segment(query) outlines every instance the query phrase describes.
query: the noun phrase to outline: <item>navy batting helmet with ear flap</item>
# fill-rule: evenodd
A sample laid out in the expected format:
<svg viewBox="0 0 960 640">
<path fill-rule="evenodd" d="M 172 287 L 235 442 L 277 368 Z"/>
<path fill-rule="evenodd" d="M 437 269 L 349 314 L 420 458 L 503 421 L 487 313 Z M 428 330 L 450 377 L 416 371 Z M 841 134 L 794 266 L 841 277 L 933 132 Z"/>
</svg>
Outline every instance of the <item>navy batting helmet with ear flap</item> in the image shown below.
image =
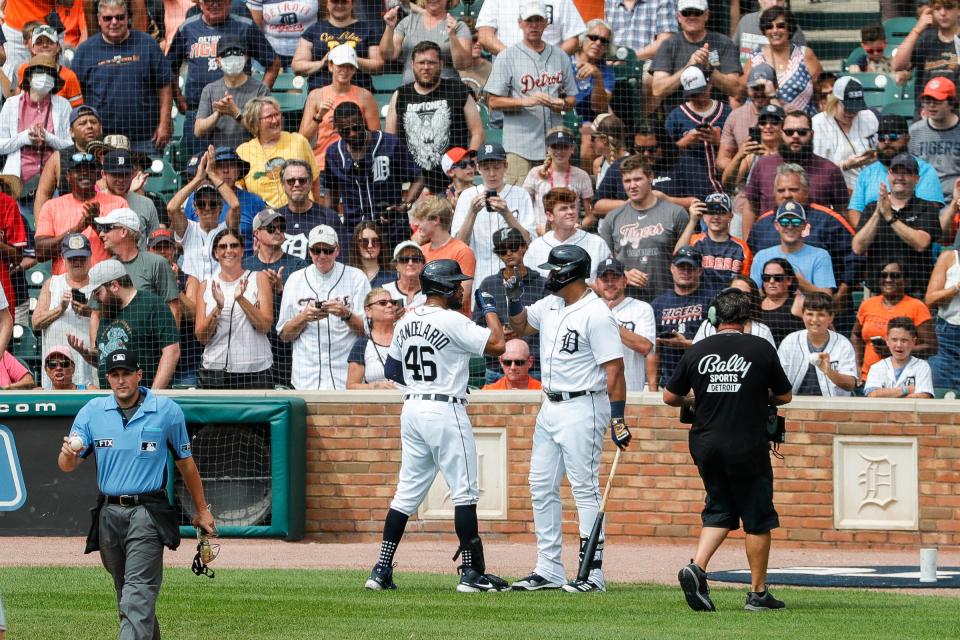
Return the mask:
<svg viewBox="0 0 960 640">
<path fill-rule="evenodd" d="M 460 282 L 472 279 L 471 277 L 463 274 L 458 263 L 451 259 L 439 259 L 427 263 L 419 275 L 421 290 L 424 295 L 436 295 L 445 297 L 449 305 L 453 297 L 460 288 Z"/>
<path fill-rule="evenodd" d="M 538 268 L 550 271 L 545 287 L 550 291 L 556 293 L 569 284 L 579 279 L 589 277 L 591 272 L 591 259 L 588 253 L 581 247 L 574 245 L 560 245 L 553 248 L 550 252 L 546 263 L 541 264 Z"/>
</svg>

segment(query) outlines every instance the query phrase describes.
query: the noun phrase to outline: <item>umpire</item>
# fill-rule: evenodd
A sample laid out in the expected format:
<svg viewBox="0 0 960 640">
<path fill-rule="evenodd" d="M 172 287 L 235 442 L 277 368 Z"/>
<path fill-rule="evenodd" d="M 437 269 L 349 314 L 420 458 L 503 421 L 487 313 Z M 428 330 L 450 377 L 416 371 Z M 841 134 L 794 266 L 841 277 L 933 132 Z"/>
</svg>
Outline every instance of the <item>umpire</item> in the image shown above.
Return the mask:
<svg viewBox="0 0 960 640">
<path fill-rule="evenodd" d="M 216 525 L 206 502 L 200 476 L 192 455 L 183 412 L 171 399 L 154 395 L 149 389 L 139 385 L 143 374 L 132 351 L 120 349 L 106 357 L 107 379 L 114 394 L 92 399 L 79 412 L 68 436 L 64 437 L 58 459 L 59 468 L 67 473 L 73 471 L 92 453 L 96 454 L 97 479 L 100 492 L 87 539 L 85 554 L 99 549 L 103 565 L 113 577 L 118 603 L 121 640 L 160 639 L 160 629 L 154 610 L 162 581 L 163 547 L 176 549 L 180 541 L 177 514 L 169 502 L 165 490 L 167 452 L 172 453 L 178 470 L 193 500 L 196 514 L 192 524 L 212 534 Z M 70 442 L 74 436 L 83 441 L 77 452 L 71 449 Z"/>
<path fill-rule="evenodd" d="M 729 532 L 744 524 L 746 553 L 751 571 L 751 590 L 747 596 L 745 609 L 755 611 L 778 609 L 786 606 L 766 589 L 766 577 L 771 541 L 771 530 L 780 525 L 773 501 L 773 477 L 767 433 L 768 405 L 784 405 L 792 400 L 791 385 L 780 364 L 776 350 L 764 339 L 742 332 L 751 315 L 751 301 L 747 293 L 729 287 L 717 294 L 708 312 L 708 320 L 718 329 L 716 334 L 695 344 L 683 355 L 663 393 L 664 402 L 672 407 L 688 403 L 687 395 L 692 389 L 696 407 L 689 439 L 690 452 L 701 476 L 707 495 L 701 516 L 703 525 L 695 557 L 692 562 L 681 570 L 678 577 L 688 605 L 696 611 L 714 611 L 706 578 L 707 565 Z"/>
</svg>

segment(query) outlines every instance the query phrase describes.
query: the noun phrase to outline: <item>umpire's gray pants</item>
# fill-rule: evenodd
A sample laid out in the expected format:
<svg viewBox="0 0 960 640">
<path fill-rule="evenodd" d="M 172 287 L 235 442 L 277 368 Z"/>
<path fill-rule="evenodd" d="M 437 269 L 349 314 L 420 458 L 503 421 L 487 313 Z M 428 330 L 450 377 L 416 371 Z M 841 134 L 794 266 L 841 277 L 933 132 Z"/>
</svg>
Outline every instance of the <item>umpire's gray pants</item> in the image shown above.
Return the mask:
<svg viewBox="0 0 960 640">
<path fill-rule="evenodd" d="M 142 506 L 132 507 L 105 504 L 101 510 L 99 526 L 101 561 L 113 578 L 117 597 L 120 623 L 119 640 L 160 640 L 160 629 L 155 612 L 156 604 L 162 581 L 163 559 L 163 547 L 156 527 L 146 508 Z"/>
</svg>

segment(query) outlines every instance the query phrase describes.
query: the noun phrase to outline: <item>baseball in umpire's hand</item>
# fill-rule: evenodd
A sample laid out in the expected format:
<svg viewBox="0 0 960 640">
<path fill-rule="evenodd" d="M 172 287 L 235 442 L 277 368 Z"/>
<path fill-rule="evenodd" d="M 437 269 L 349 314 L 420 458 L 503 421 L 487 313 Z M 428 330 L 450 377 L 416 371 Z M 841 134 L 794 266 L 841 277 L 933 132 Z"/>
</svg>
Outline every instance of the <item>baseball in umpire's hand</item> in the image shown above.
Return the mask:
<svg viewBox="0 0 960 640">
<path fill-rule="evenodd" d="M 612 442 L 622 450 L 627 449 L 633 437 L 625 423 L 623 418 L 611 418 L 609 423 Z"/>
</svg>

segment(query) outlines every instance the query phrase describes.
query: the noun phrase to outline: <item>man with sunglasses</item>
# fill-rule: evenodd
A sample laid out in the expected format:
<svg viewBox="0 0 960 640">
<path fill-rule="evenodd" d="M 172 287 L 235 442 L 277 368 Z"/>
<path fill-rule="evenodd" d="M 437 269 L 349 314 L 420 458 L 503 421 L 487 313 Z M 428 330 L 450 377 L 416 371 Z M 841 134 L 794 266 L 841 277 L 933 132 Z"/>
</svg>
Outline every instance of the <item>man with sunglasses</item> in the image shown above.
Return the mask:
<svg viewBox="0 0 960 640">
<path fill-rule="evenodd" d="M 149 35 L 133 28 L 130 19 L 130 8 L 125 0 L 101 0 L 96 7 L 100 34 L 89 37 L 77 47 L 72 66 L 80 82 L 85 104 L 94 107 L 101 116 L 104 130 L 114 134 L 125 134 L 131 142 L 131 151 L 147 153 L 162 151 L 172 136 L 172 115 L 174 75 L 157 42 Z"/>
<path fill-rule="evenodd" d="M 891 186 L 888 176 L 891 161 L 900 154 L 908 152 L 910 138 L 907 119 L 899 115 L 888 114 L 879 116 L 877 139 L 877 160 L 861 169 L 849 201 L 847 217 L 854 226 L 858 224 L 862 214 L 868 205 L 877 201 L 880 185 L 884 183 L 889 191 Z M 914 193 L 916 197 L 943 205 L 944 195 L 937 172 L 932 165 L 922 158 L 914 156 L 919 168 L 919 178 Z"/>
<path fill-rule="evenodd" d="M 678 0 L 677 7 L 680 34 L 663 41 L 649 69 L 653 72 L 653 96 L 661 101 L 664 112 L 668 113 L 682 103 L 681 73 L 690 66 L 698 66 L 709 71 L 709 78 L 715 90 L 713 97 L 719 99 L 722 94 L 734 96 L 740 92 L 740 77 L 742 70 L 736 45 L 726 36 L 717 32 L 707 30 L 706 26 L 710 16 L 707 0 Z"/>
<path fill-rule="evenodd" d="M 307 262 L 309 258 L 308 253 L 308 233 L 319 224 L 332 227 L 347 245 L 353 231 L 342 223 L 334 211 L 313 201 L 311 197 L 311 190 L 313 182 L 313 171 L 310 165 L 302 160 L 291 159 L 285 161 L 280 171 L 283 190 L 287 198 L 287 203 L 277 210 L 285 227 L 285 239 L 283 243 L 283 252 Z M 342 261 L 345 256 L 339 256 Z"/>
<path fill-rule="evenodd" d="M 523 31 L 517 28 L 518 18 L 523 20 L 521 6 L 525 3 L 515 0 L 492 0 L 483 3 L 477 16 L 476 23 L 480 43 L 484 49 L 495 56 L 523 40 Z M 579 46 L 578 36 L 586 30 L 583 18 L 572 0 L 550 0 L 545 2 L 546 11 L 543 15 L 546 19 L 543 35 L 544 41 L 563 50 L 567 55 L 572 55 Z"/>
<path fill-rule="evenodd" d="M 441 168 L 450 181 L 443 193 L 451 205 L 455 207 L 461 193 L 474 184 L 474 179 L 477 173 L 476 158 L 476 152 L 459 147 L 453 147 L 447 151 L 441 159 Z"/>
<path fill-rule="evenodd" d="M 731 278 L 738 274 L 749 275 L 752 262 L 752 252 L 744 241 L 731 235 L 730 227 L 733 216 L 731 198 L 724 193 L 716 192 L 706 196 L 703 201 L 696 201 L 689 209 L 690 218 L 686 227 L 678 240 L 676 249 L 689 245 L 702 255 L 703 281 L 705 289 L 717 291 L 729 285 Z M 700 232 L 701 224 L 706 227 L 706 232 Z"/>
<path fill-rule="evenodd" d="M 914 196 L 919 177 L 919 166 L 915 158 L 907 152 L 897 156 L 891 161 L 889 171 L 890 189 L 882 182 L 879 188 L 879 199 L 866 207 L 851 246 L 857 255 L 865 256 L 865 273 L 870 274 L 879 273 L 884 266 L 892 261 L 898 262 L 905 273 L 918 276 L 908 281 L 906 294 L 922 300 L 927 290 L 927 280 L 934 267 L 933 243 L 941 233 L 939 218 L 941 204 Z M 879 290 L 878 284 L 870 279 L 867 285 L 874 290 Z"/>
<path fill-rule="evenodd" d="M 849 193 L 842 171 L 835 163 L 812 152 L 814 136 L 811 117 L 802 111 L 791 111 L 785 115 L 781 132 L 781 145 L 778 153 L 762 157 L 757 160 L 742 191 L 746 199 L 743 205 L 742 234 L 749 242 L 751 229 L 760 213 L 777 208 L 775 178 L 778 167 L 784 163 L 795 164 L 803 168 L 807 178 L 810 200 L 836 211 L 844 211 L 849 201 Z"/>
<path fill-rule="evenodd" d="M 493 233 L 493 251 L 505 265 L 499 272 L 484 279 L 478 284 L 478 290 L 488 293 L 493 297 L 501 323 L 508 323 L 506 285 L 513 278 L 517 278 L 522 289 L 520 301 L 525 306 L 533 304 L 544 296 L 546 280 L 536 268 L 529 268 L 525 263 L 528 250 L 528 245 L 524 238 L 515 228 L 507 227 Z M 527 342 L 532 359 L 532 367 L 530 371 L 535 378 L 540 379 L 539 337 L 534 335 L 522 339 Z M 491 383 L 501 376 L 500 363 L 497 358 L 487 356 L 486 361 L 485 383 Z M 486 320 L 482 309 L 476 308 L 473 312 L 474 322 L 481 326 L 486 326 Z M 516 337 L 512 328 L 508 324 L 504 324 L 504 336 L 508 341 Z"/>
<path fill-rule="evenodd" d="M 70 192 L 45 202 L 38 215 L 35 235 L 37 259 L 41 261 L 53 260 L 52 273 L 56 275 L 65 273 L 66 267 L 60 252 L 63 238 L 70 233 L 83 233 L 91 243 L 91 266 L 110 257 L 95 227 L 94 218 L 105 215 L 115 209 L 127 207 L 126 200 L 103 190 L 98 190 L 96 184 L 99 173 L 99 166 L 92 154 L 77 152 L 71 158 L 73 163 L 67 174 Z"/>
<path fill-rule="evenodd" d="M 359 269 L 337 262 L 340 246 L 336 230 L 322 224 L 309 231 L 308 244 L 312 265 L 293 273 L 285 284 L 276 329 L 281 340 L 293 344 L 291 385 L 296 389 L 345 390 L 346 386 L 349 354 L 356 337 L 365 333 L 364 299 L 371 287 L 366 275 Z"/>
<path fill-rule="evenodd" d="M 77 153 L 85 153 L 92 142 L 101 140 L 103 133 L 99 113 L 87 104 L 72 109 L 70 116 L 70 132 L 74 145 L 52 153 L 43 164 L 34 200 L 34 211 L 38 212 L 47 201 L 52 198 L 58 189 L 62 195 L 70 190 L 67 178 L 73 155 Z"/>
<path fill-rule="evenodd" d="M 795 277 L 799 290 L 804 293 L 818 291 L 831 295 L 837 287 L 830 255 L 826 250 L 806 244 L 804 240 L 804 235 L 808 227 L 806 208 L 802 205 L 791 200 L 779 206 L 776 212 L 774 226 L 780 238 L 780 244 L 763 249 L 755 254 L 750 275 L 758 287 L 762 287 L 762 267 L 772 258 L 783 258 L 788 260 L 795 270 Z"/>
<path fill-rule="evenodd" d="M 481 390 L 541 390 L 542 386 L 539 380 L 528 374 L 533 363 L 529 346 L 523 339 L 515 338 L 507 341 L 504 353 L 498 359 L 503 375 L 498 379 L 483 386 Z"/>
<path fill-rule="evenodd" d="M 125 199 L 128 207 L 136 213 L 141 221 L 141 233 L 139 239 L 139 248 L 144 251 L 147 247 L 147 239 L 152 231 L 160 226 L 157 210 L 153 200 L 131 189 L 135 176 L 139 172 L 134 163 L 133 158 L 129 151 L 123 150 L 110 150 L 104 154 L 102 162 L 102 176 L 103 184 L 110 193 Z"/>
</svg>

